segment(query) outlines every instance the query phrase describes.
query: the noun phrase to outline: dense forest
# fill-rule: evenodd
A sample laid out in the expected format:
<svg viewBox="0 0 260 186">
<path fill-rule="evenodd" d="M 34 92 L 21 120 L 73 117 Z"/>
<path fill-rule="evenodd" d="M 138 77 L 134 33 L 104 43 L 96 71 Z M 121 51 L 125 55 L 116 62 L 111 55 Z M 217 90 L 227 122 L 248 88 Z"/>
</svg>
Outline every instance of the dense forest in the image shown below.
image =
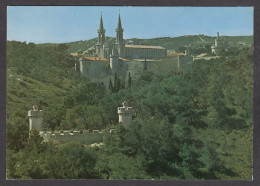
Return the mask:
<svg viewBox="0 0 260 186">
<path fill-rule="evenodd" d="M 221 58 L 207 61 L 203 60 L 195 61 L 190 71 L 183 73 L 160 73 L 150 70 L 145 70 L 137 80 L 132 80 L 123 81 L 117 77 L 110 81 L 109 88 L 102 83 L 94 83 L 76 73 L 74 66 L 75 60 L 68 54 L 68 46 L 64 44 L 56 45 L 38 45 L 13 41 L 7 41 L 7 179 L 85 179 L 89 178 L 102 179 L 172 179 L 176 180 L 191 179 L 251 179 L 253 162 L 253 128 L 252 124 L 253 112 L 253 49 L 243 49 L 223 54 Z M 49 143 L 42 143 L 42 139 L 36 131 L 29 137 L 29 132 L 27 112 L 36 103 L 44 112 L 43 126 L 45 130 L 96 129 L 108 130 L 112 127 L 116 129 L 113 135 L 105 133 L 103 146 L 93 147 L 74 142 L 60 145 Z M 133 123 L 127 127 L 118 124 L 117 108 L 125 99 L 134 109 Z"/>
</svg>

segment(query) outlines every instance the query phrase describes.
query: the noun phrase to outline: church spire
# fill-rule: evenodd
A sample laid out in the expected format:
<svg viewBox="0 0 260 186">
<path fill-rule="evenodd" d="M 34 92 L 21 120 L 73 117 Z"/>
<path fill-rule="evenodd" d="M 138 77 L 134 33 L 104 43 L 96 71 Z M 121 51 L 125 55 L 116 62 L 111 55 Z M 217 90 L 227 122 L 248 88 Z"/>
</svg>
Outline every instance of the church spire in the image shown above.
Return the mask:
<svg viewBox="0 0 260 186">
<path fill-rule="evenodd" d="M 105 30 L 103 25 L 103 21 L 102 14 L 101 12 L 100 25 L 100 26 L 98 30 L 98 43 L 104 44 L 105 42 Z"/>
<path fill-rule="evenodd" d="M 117 29 L 121 29 L 122 30 L 121 20 L 120 15 L 120 11 L 119 13 L 118 24 Z"/>
<path fill-rule="evenodd" d="M 101 12 L 100 24 L 99 31 L 103 31 L 104 30 L 103 23 L 102 14 Z"/>
<path fill-rule="evenodd" d="M 119 11 L 118 24 L 116 30 L 116 34 L 117 32 L 116 37 L 116 43 L 118 43 L 122 44 L 123 42 L 123 30 L 121 22 L 120 13 Z"/>
</svg>

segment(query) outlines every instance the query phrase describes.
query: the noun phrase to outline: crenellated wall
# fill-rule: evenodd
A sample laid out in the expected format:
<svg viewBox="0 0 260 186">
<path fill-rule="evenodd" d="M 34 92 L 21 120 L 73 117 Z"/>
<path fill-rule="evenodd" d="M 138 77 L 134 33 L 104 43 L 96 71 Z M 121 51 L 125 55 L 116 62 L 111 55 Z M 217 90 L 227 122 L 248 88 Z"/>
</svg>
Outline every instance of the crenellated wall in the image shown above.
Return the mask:
<svg viewBox="0 0 260 186">
<path fill-rule="evenodd" d="M 40 131 L 39 133 L 42 138 L 43 136 L 44 142 L 49 142 L 51 141 L 57 144 L 59 144 L 71 142 L 77 142 L 89 145 L 89 144 L 98 143 L 102 143 L 103 141 L 103 131 L 95 130 L 92 131 L 94 132 L 90 132 L 87 130 L 83 130 L 85 131 L 53 131 L 55 132 L 49 131 Z"/>
</svg>

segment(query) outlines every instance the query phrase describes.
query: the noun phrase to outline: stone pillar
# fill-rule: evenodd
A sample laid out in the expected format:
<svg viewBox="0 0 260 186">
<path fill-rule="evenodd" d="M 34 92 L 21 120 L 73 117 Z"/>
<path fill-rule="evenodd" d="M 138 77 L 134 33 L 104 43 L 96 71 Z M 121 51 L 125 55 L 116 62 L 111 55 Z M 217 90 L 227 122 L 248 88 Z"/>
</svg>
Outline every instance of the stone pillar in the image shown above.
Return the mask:
<svg viewBox="0 0 260 186">
<path fill-rule="evenodd" d="M 34 105 L 33 108 L 33 110 L 29 110 L 28 112 L 29 122 L 29 131 L 33 130 L 34 129 L 40 132 L 41 130 L 42 132 L 42 126 L 43 112 L 42 110 L 38 110 L 38 106 L 36 105 Z"/>
</svg>

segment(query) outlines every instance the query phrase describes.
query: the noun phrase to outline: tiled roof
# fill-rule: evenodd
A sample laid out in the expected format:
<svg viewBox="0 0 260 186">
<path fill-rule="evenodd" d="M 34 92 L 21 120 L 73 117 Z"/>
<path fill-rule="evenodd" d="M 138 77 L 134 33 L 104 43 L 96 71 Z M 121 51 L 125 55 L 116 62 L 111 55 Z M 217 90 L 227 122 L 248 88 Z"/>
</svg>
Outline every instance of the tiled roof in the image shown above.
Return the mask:
<svg viewBox="0 0 260 186">
<path fill-rule="evenodd" d="M 202 54 L 195 56 L 198 57 L 203 57 L 207 56 L 207 53 L 202 53 Z"/>
<path fill-rule="evenodd" d="M 173 52 L 169 52 L 168 51 L 167 56 L 184 56 L 186 54 L 184 53 L 177 53 Z"/>
<path fill-rule="evenodd" d="M 74 53 L 70 53 L 71 56 L 78 56 L 78 53 L 76 52 Z"/>
<path fill-rule="evenodd" d="M 92 57 L 88 56 L 90 57 L 83 57 L 87 60 L 92 61 L 100 61 L 109 62 L 109 60 L 105 58 L 101 57 Z"/>
<path fill-rule="evenodd" d="M 126 44 L 125 47 L 128 48 L 136 48 L 151 49 L 166 49 L 163 47 L 159 46 L 155 46 L 141 45 L 130 45 Z"/>
</svg>

